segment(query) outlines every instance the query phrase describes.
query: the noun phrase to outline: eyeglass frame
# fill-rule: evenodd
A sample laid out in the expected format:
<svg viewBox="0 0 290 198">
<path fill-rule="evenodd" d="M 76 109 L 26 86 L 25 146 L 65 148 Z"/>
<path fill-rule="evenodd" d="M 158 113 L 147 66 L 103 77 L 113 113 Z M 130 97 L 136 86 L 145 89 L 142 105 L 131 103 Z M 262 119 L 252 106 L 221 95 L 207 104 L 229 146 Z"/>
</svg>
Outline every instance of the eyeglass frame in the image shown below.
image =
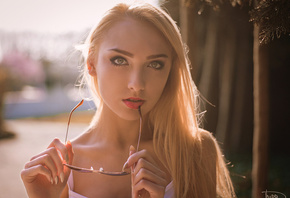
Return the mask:
<svg viewBox="0 0 290 198">
<path fill-rule="evenodd" d="M 77 171 L 83 173 L 95 173 L 112 176 L 123 176 L 131 174 L 131 172 L 126 172 L 126 171 L 122 169 L 122 171 L 118 172 L 105 171 L 102 167 L 98 170 L 93 169 L 93 167 L 90 168 L 92 169 L 77 167 L 79 166 L 75 166 L 65 163 L 62 164 L 72 170 Z M 67 142 L 68 134 L 71 117 L 73 112 L 79 107 L 83 104 L 84 100 L 82 99 L 71 111 L 69 115 L 69 119 L 68 120 L 66 133 L 65 140 L 65 145 Z M 140 116 L 139 135 L 137 144 L 136 151 L 138 151 L 141 137 L 142 131 L 142 122 L 141 105 L 140 107 L 139 105 L 138 110 Z"/>
</svg>

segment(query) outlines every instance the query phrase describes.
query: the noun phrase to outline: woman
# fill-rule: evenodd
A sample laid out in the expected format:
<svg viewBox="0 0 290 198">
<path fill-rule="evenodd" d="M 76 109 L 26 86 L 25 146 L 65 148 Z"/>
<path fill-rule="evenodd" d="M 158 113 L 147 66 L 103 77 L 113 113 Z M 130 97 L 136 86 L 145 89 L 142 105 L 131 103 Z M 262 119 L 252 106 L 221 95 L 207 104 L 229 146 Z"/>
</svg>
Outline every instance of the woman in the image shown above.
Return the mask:
<svg viewBox="0 0 290 198">
<path fill-rule="evenodd" d="M 216 141 L 210 133 L 199 128 L 197 101 L 198 92 L 192 81 L 189 69 L 189 65 L 178 27 L 168 14 L 160 9 L 148 4 L 129 5 L 123 4 L 118 4 L 107 12 L 97 26 L 93 28 L 85 44 L 84 54 L 85 60 L 83 79 L 89 86 L 95 99 L 98 109 L 89 129 L 73 141 L 65 144 L 56 139 L 49 145 L 48 149 L 31 159 L 26 165 L 21 175 L 29 197 L 149 197 L 153 198 L 168 197 L 234 197 L 233 187 L 222 155 Z M 131 175 L 115 177 L 99 174 L 85 174 L 71 170 L 62 163 L 66 163 L 81 167 L 91 167 L 115 171 L 120 170 L 122 166 L 126 171 L 131 170 Z M 139 116 L 140 109 L 143 122 L 140 149 L 136 150 L 136 144 L 138 140 Z"/>
</svg>

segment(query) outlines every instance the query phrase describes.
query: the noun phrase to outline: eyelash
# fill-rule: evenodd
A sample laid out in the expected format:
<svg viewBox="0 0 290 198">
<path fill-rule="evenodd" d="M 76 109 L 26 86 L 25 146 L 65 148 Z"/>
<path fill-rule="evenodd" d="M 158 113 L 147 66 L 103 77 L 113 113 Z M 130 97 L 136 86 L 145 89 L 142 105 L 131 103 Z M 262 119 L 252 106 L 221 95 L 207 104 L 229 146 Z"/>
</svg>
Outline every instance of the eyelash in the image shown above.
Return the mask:
<svg viewBox="0 0 290 198">
<path fill-rule="evenodd" d="M 154 62 L 149 62 L 151 63 L 147 66 L 151 67 L 151 68 L 156 70 L 160 70 L 164 67 L 164 63 L 161 61 L 152 61 Z M 153 63 L 156 63 L 160 66 L 157 67 L 148 66 L 154 64 Z"/>
<path fill-rule="evenodd" d="M 115 56 L 117 57 L 114 57 L 110 59 L 111 63 L 115 66 L 124 66 L 129 65 L 127 60 L 124 58 L 120 56 Z M 148 66 L 149 67 L 150 67 L 155 70 L 160 70 L 164 67 L 164 63 L 161 61 L 153 61 L 149 63 Z M 126 63 L 120 64 L 115 62 L 119 59 L 120 59 Z M 151 65 L 155 63 L 159 64 L 158 65 L 157 67 L 155 66 L 153 66 Z"/>
<path fill-rule="evenodd" d="M 118 66 L 128 65 L 128 63 L 126 59 L 120 56 L 117 56 L 110 59 L 110 60 L 113 65 Z M 115 61 L 119 59 L 123 59 L 121 60 L 127 62 L 124 64 L 125 63 L 121 64 L 115 63 L 117 62 Z"/>
</svg>

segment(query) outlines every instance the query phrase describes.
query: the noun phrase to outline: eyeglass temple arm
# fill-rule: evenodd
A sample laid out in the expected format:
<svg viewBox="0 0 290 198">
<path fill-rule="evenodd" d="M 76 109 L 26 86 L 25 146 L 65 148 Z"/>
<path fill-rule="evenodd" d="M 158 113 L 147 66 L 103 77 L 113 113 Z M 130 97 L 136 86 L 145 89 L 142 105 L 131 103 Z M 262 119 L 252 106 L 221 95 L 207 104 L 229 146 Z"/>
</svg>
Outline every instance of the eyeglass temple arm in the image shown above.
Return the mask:
<svg viewBox="0 0 290 198">
<path fill-rule="evenodd" d="M 142 117 L 141 108 L 141 104 L 138 108 L 139 116 L 140 116 L 139 129 L 139 133 L 137 145 L 136 151 L 140 150 L 139 149 L 139 146 L 141 138 L 142 128 Z"/>
<path fill-rule="evenodd" d="M 68 133 L 70 122 L 72 114 L 75 110 L 83 104 L 84 100 L 82 99 L 71 111 L 69 115 L 69 119 L 68 120 L 66 133 L 65 140 L 65 145 L 67 143 Z"/>
</svg>

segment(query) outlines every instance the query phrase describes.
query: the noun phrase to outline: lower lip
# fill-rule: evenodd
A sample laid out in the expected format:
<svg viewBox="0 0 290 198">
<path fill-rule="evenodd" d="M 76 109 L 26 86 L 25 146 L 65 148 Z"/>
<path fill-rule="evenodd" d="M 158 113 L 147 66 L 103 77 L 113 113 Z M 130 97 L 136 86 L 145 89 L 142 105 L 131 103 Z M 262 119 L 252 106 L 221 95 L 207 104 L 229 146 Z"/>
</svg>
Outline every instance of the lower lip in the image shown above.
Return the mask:
<svg viewBox="0 0 290 198">
<path fill-rule="evenodd" d="M 144 101 L 133 102 L 128 100 L 123 100 L 123 101 L 126 105 L 128 107 L 132 109 L 138 109 L 139 107 L 139 106 L 143 105 Z"/>
</svg>

